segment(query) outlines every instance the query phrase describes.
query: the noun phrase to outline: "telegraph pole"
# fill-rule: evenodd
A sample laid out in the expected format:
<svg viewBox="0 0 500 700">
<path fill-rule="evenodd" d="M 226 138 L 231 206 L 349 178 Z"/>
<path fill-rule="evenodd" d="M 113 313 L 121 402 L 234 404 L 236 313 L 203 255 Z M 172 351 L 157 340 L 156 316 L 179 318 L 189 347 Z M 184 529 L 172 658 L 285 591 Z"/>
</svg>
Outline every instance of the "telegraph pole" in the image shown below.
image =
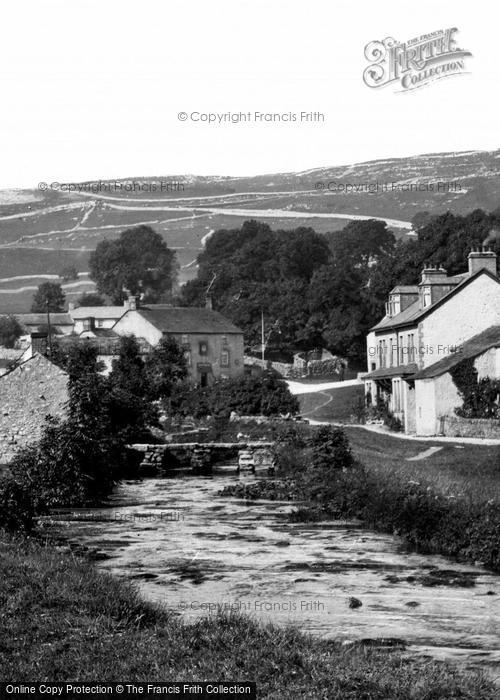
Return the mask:
<svg viewBox="0 0 500 700">
<path fill-rule="evenodd" d="M 52 354 L 52 347 L 51 328 L 50 315 L 49 304 L 49 300 L 47 297 L 46 302 L 47 315 L 48 337 L 48 355 L 51 356 Z"/>
<path fill-rule="evenodd" d="M 262 362 L 264 362 L 265 358 L 265 344 L 264 323 L 264 313 L 262 308 L 261 311 L 261 354 Z"/>
</svg>

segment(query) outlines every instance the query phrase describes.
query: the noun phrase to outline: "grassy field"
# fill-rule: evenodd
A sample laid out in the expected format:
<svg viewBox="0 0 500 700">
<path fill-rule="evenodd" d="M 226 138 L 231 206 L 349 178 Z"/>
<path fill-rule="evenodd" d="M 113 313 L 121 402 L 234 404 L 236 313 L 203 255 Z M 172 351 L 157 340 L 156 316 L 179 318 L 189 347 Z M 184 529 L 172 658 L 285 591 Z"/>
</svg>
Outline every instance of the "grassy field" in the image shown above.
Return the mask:
<svg viewBox="0 0 500 700">
<path fill-rule="evenodd" d="M 352 407 L 358 400 L 363 398 L 364 393 L 364 389 L 363 385 L 330 389 L 315 393 L 303 394 L 298 397 L 299 399 L 301 415 L 307 418 L 322 421 L 328 421 L 351 422 Z"/>
<path fill-rule="evenodd" d="M 493 700 L 498 690 L 482 675 L 461 671 L 441 663 L 406 658 L 398 651 L 379 650 L 360 645 L 349 647 L 307 636 L 294 629 L 281 629 L 262 625 L 244 617 L 211 617 L 192 624 L 185 624 L 161 610 L 143 602 L 129 584 L 96 571 L 88 561 L 62 550 L 12 538 L 0 533 L 0 680 L 9 682 L 44 681 L 184 681 L 209 680 L 256 681 L 259 698 L 279 700 L 290 698 L 341 700 L 442 699 Z"/>
<path fill-rule="evenodd" d="M 345 428 L 354 453 L 367 469 L 381 476 L 393 476 L 406 481 L 413 481 L 428 485 L 436 492 L 448 497 L 459 498 L 475 502 L 500 501 L 500 446 L 461 445 L 457 443 L 442 443 L 435 441 L 413 441 L 374 432 L 361 428 Z M 443 448 L 433 454 L 418 461 L 407 461 L 417 456 L 432 446 Z"/>
</svg>

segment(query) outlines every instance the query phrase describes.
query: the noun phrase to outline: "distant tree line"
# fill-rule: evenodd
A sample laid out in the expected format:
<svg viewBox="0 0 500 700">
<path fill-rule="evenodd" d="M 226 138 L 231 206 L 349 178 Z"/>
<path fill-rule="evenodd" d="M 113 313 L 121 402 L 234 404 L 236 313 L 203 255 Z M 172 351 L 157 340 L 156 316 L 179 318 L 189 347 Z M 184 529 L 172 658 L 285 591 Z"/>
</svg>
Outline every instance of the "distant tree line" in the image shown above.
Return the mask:
<svg viewBox="0 0 500 700">
<path fill-rule="evenodd" d="M 433 216 L 426 212 L 418 212 L 413 219 L 415 238 L 397 240 L 383 220 L 352 221 L 341 230 L 321 235 L 310 228 L 273 231 L 269 225 L 255 221 L 245 222 L 240 229 L 217 230 L 208 240 L 205 249 L 198 255 L 198 276 L 181 289 L 180 303 L 184 305 L 203 305 L 209 284 L 215 307 L 244 330 L 247 345 L 259 345 L 261 337 L 261 312 L 265 314 L 266 328 L 270 332 L 269 345 L 287 355 L 321 346 L 359 363 L 364 362 L 366 333 L 384 314 L 388 292 L 397 284 L 417 284 L 424 264 L 442 265 L 451 275 L 467 270 L 467 255 L 472 247 L 479 247 L 493 227 L 500 227 L 500 209 L 492 213 L 476 210 L 464 216 L 449 213 Z M 491 244 L 500 250 L 498 239 Z"/>
</svg>

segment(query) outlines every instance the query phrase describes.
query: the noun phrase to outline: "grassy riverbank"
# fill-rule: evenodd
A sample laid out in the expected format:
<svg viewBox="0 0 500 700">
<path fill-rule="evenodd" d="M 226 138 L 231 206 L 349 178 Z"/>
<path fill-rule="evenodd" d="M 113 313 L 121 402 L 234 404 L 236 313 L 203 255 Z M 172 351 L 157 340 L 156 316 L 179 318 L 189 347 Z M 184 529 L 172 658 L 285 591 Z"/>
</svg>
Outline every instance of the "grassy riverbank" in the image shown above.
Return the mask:
<svg viewBox="0 0 500 700">
<path fill-rule="evenodd" d="M 285 498 L 306 501 L 293 517 L 303 521 L 339 518 L 359 518 L 369 527 L 403 537 L 410 546 L 422 552 L 437 553 L 467 561 L 479 562 L 495 571 L 500 571 L 500 446 L 490 447 L 420 442 L 401 439 L 356 428 L 346 428 L 355 463 L 344 470 L 327 464 L 322 469 L 313 468 L 309 451 L 289 446 L 287 463 L 293 462 L 291 469 L 285 467 L 279 474 L 282 480 L 271 483 L 265 481 L 247 486 L 239 485 L 226 489 L 225 494 L 251 498 Z M 434 445 L 443 448 L 424 458 L 412 461 Z"/>
<path fill-rule="evenodd" d="M 142 601 L 129 584 L 96 571 L 88 561 L 62 550 L 0 533 L 0 625 L 2 632 L 0 643 L 0 681 L 95 681 L 240 680 L 257 681 L 259 698 L 327 698 L 331 700 L 457 698 L 476 700 L 492 700 L 497 696 L 494 687 L 480 675 L 458 671 L 440 663 L 405 659 L 398 651 L 385 651 L 359 646 L 347 648 L 335 643 L 314 639 L 295 630 L 285 630 L 259 624 L 242 617 L 223 617 L 206 619 L 193 624 L 184 624 L 160 609 Z"/>
</svg>

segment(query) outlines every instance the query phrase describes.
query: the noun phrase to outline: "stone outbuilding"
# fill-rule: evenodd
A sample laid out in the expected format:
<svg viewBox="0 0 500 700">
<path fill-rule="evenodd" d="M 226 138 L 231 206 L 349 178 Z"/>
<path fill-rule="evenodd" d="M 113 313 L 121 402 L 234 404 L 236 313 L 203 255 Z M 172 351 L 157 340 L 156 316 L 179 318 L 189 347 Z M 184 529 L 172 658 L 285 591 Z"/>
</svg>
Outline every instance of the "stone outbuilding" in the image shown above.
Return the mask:
<svg viewBox="0 0 500 700">
<path fill-rule="evenodd" d="M 65 416 L 65 407 L 68 400 L 68 375 L 40 353 L 35 355 L 0 377 L 0 464 L 6 464 L 11 460 L 17 450 L 39 439 L 47 417 L 52 416 L 61 418 Z"/>
</svg>

